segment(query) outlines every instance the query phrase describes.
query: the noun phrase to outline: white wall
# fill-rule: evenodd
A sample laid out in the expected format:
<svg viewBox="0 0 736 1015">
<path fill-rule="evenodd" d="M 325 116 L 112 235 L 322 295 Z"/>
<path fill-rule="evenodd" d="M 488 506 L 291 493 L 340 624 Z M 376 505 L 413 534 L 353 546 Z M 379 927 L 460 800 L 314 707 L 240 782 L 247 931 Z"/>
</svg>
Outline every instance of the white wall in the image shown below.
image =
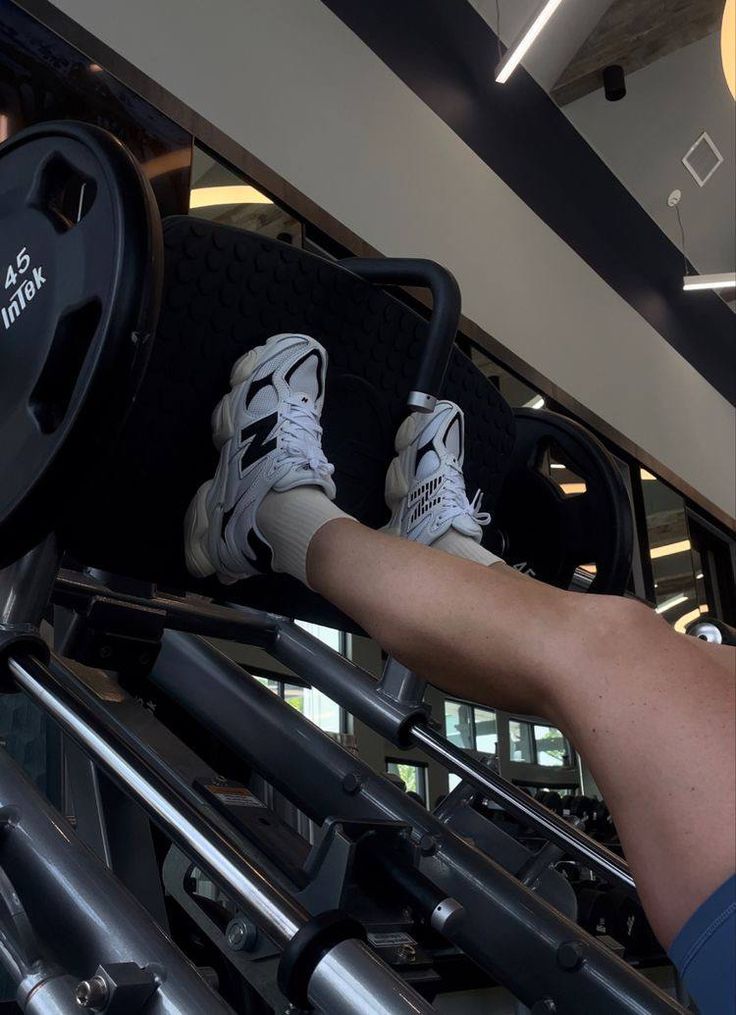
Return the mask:
<svg viewBox="0 0 736 1015">
<path fill-rule="evenodd" d="M 447 265 L 460 280 L 466 315 L 732 515 L 736 512 L 736 422 L 733 408 L 543 222 L 319 0 L 126 0 L 124 7 L 109 0 L 56 0 L 57 6 L 240 143 L 371 244 L 388 254 L 429 256 Z"/>
<path fill-rule="evenodd" d="M 667 197 L 675 187 L 682 191 L 680 210 L 686 234 L 686 255 L 701 273 L 722 272 L 736 269 L 736 244 L 733 238 L 736 218 L 736 111 L 723 74 L 720 47 L 720 31 L 670 54 L 627 76 L 627 97 L 621 102 L 609 103 L 600 89 L 566 106 L 564 112 L 610 168 L 678 247 L 682 242 L 675 212 L 667 204 Z M 701 189 L 680 160 L 705 128 L 723 155 L 725 161 Z"/>
</svg>

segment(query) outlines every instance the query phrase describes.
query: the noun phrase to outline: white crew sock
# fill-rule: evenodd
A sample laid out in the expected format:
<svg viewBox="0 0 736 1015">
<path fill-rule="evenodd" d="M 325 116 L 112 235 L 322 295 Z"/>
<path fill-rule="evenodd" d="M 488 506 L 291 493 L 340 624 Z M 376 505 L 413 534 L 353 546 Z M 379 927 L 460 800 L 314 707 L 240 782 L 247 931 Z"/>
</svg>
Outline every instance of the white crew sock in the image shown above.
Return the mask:
<svg viewBox="0 0 736 1015">
<path fill-rule="evenodd" d="M 487 566 L 502 562 L 501 558 L 486 549 L 470 537 L 462 534 L 451 528 L 432 544 L 432 548 L 442 550 L 450 554 Z"/>
<path fill-rule="evenodd" d="M 260 530 L 273 549 L 272 569 L 276 572 L 285 572 L 300 580 L 309 587 L 306 569 L 307 552 L 312 539 L 323 525 L 334 519 L 353 519 L 334 504 L 318 486 L 302 486 L 283 492 L 268 492 L 258 510 L 257 520 Z"/>
</svg>

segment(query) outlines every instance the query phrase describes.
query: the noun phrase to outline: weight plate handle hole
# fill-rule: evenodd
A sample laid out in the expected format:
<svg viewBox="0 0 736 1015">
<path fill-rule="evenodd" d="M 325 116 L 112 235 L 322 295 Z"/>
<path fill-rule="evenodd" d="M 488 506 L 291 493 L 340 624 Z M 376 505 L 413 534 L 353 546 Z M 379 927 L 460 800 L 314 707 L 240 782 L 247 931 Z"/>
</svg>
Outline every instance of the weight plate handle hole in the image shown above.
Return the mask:
<svg viewBox="0 0 736 1015">
<path fill-rule="evenodd" d="M 48 158 L 41 168 L 38 184 L 34 189 L 34 197 L 31 203 L 46 215 L 58 233 L 67 232 L 76 226 L 90 211 L 97 195 L 97 184 L 92 178 L 88 177 L 75 168 L 62 156 L 57 153 Z"/>
</svg>

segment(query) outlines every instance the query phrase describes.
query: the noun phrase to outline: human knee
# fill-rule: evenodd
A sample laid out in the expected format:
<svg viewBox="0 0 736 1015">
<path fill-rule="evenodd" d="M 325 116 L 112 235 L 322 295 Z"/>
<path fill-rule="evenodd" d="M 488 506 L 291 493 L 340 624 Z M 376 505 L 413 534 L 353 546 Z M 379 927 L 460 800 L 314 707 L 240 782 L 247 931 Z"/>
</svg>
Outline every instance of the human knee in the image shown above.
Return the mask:
<svg viewBox="0 0 736 1015">
<path fill-rule="evenodd" d="M 645 643 L 661 631 L 662 621 L 650 607 L 638 600 L 615 596 L 590 596 L 574 594 L 578 602 L 574 608 L 584 629 L 581 633 L 588 644 L 592 638 L 603 647 L 608 645 L 637 644 Z"/>
</svg>

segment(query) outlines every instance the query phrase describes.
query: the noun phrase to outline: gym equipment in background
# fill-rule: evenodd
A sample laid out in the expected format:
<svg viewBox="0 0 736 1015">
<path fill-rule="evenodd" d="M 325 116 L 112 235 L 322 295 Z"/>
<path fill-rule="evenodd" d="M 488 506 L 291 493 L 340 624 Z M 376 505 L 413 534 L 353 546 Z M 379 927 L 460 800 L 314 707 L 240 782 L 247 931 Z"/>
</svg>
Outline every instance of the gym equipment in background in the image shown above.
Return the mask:
<svg viewBox="0 0 736 1015">
<path fill-rule="evenodd" d="M 513 444 L 514 416 L 496 391 L 452 345 L 459 312 L 457 286 L 443 269 L 424 261 L 353 261 L 344 266 L 232 229 L 180 217 L 163 223 L 165 266 L 158 260 L 160 226 L 132 160 L 116 141 L 89 127 L 59 123 L 27 131 L 0 148 L 0 263 L 7 278 L 0 359 L 6 399 L 0 418 L 0 475 L 13 468 L 13 494 L 0 505 L 0 665 L 4 692 L 20 689 L 58 724 L 64 736 L 67 778 L 63 813 L 75 815 L 76 834 L 42 802 L 9 761 L 0 764 L 0 795 L 7 828 L 0 840 L 0 887 L 14 919 L 1 919 L 0 960 L 16 982 L 22 1011 L 52 1014 L 79 1010 L 179 1013 L 282 1010 L 288 1005 L 350 1015 L 429 1012 L 436 993 L 501 982 L 534 1011 L 678 1012 L 678 1006 L 575 924 L 576 899 L 554 865 L 565 855 L 630 893 L 635 889 L 625 861 L 444 739 L 432 724 L 419 681 L 390 659 L 380 683 L 282 616 L 335 620 L 335 611 L 281 576 L 228 588 L 226 605 L 222 586 L 195 582 L 184 572 L 179 519 L 199 481 L 213 469 L 208 420 L 235 357 L 277 330 L 306 330 L 324 342 L 332 355 L 325 440 L 346 508 L 373 525 L 383 520 L 383 478 L 395 430 L 408 408 L 428 409 L 440 393 L 458 401 L 468 416 L 467 479 L 497 498 Z M 502 834 L 477 807 L 448 799 L 433 816 L 196 635 L 257 645 L 392 742 L 398 750 L 417 745 L 464 778 L 462 791 L 492 800 L 535 831 L 545 844 L 536 852 Z M 429 325 L 373 284 L 427 284 L 435 300 Z M 37 450 L 43 489 L 22 456 L 19 435 Z M 53 654 L 37 629 L 44 614 L 53 620 Z M 120 901 L 116 878 L 139 900 Z"/>
<path fill-rule="evenodd" d="M 580 425 L 558 414 L 544 410 L 522 409 L 515 411 L 516 438 L 507 473 L 496 507 L 495 523 L 503 536 L 502 556 L 507 563 L 543 581 L 561 588 L 581 587 L 591 592 L 621 594 L 625 590 L 631 569 L 633 550 L 633 523 L 629 497 L 621 473 L 603 445 Z M 572 482 L 559 479 L 560 475 L 570 476 Z"/>
</svg>

